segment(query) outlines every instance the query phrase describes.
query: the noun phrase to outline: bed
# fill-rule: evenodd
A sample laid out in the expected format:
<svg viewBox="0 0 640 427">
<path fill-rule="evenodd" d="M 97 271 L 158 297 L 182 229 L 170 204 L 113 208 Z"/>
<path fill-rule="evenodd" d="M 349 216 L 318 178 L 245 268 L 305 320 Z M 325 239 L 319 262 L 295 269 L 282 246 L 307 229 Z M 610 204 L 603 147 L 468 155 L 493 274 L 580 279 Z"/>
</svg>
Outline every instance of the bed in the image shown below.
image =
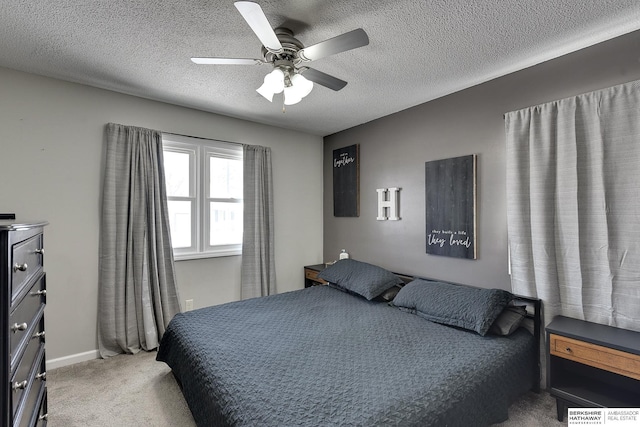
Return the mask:
<svg viewBox="0 0 640 427">
<path fill-rule="evenodd" d="M 391 282 L 367 294 L 361 291 L 380 279 L 369 271 L 381 268 L 351 260 L 341 264 L 328 286 L 316 286 L 292 292 L 209 307 L 179 314 L 171 321 L 161 341 L 157 359 L 168 364 L 177 380 L 198 426 L 482 426 L 507 420 L 509 404 L 523 393 L 539 387 L 538 345 L 540 300 L 514 297 L 502 290 L 487 298 L 476 295 L 489 290 L 420 279 L 408 281 L 381 269 Z M 535 317 L 534 327 L 517 327 L 521 322 L 511 322 L 505 331 L 494 331 L 499 318 L 519 310 L 522 318 Z M 489 309 L 499 313 L 492 319 L 478 319 L 479 306 L 488 298 L 495 304 L 496 298 L 508 302 Z M 452 321 L 442 321 L 448 306 L 463 307 L 463 314 Z M 531 314 L 516 306 L 514 302 L 534 306 Z"/>
</svg>

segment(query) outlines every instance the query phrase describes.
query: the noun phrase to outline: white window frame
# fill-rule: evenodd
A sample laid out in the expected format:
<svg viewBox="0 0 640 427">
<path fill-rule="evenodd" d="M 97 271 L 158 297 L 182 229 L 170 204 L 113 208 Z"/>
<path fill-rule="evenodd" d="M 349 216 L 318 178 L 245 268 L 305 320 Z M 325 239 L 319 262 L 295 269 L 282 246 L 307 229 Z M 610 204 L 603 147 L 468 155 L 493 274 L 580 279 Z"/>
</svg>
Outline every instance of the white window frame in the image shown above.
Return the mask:
<svg viewBox="0 0 640 427">
<path fill-rule="evenodd" d="M 184 153 L 188 153 L 190 157 L 190 178 L 193 185 L 189 185 L 191 193 L 188 197 L 167 196 L 167 200 L 192 201 L 191 230 L 191 246 L 187 248 L 173 248 L 175 261 L 194 259 L 242 255 L 242 244 L 209 245 L 210 215 L 209 203 L 213 201 L 219 201 L 231 203 L 243 203 L 243 199 L 219 199 L 209 197 L 210 176 L 209 167 L 209 160 L 211 156 L 229 159 L 242 160 L 243 156 L 242 145 L 221 141 L 164 133 L 162 133 L 163 150 Z"/>
</svg>

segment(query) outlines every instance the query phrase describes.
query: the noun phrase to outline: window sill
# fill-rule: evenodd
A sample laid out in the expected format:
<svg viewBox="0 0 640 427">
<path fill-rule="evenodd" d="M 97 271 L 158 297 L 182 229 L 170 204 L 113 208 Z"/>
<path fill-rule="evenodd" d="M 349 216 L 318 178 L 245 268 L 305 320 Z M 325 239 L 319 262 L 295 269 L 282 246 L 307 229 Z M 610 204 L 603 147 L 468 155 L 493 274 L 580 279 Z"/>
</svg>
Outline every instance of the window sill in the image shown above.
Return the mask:
<svg viewBox="0 0 640 427">
<path fill-rule="evenodd" d="M 184 261 L 200 259 L 213 258 L 225 257 L 234 256 L 241 256 L 241 251 L 237 250 L 230 250 L 226 251 L 203 253 L 181 254 L 174 254 L 174 261 Z"/>
</svg>

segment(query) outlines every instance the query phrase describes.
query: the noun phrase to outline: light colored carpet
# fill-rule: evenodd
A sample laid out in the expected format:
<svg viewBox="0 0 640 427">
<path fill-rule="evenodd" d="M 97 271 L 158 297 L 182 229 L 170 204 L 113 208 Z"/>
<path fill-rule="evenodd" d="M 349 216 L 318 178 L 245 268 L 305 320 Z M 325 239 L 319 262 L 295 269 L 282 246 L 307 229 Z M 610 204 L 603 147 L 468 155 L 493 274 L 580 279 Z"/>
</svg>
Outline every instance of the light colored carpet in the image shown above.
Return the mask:
<svg viewBox="0 0 640 427">
<path fill-rule="evenodd" d="M 135 355 L 120 355 L 105 360 L 98 359 L 52 370 L 47 373 L 49 426 L 54 427 L 85 427 L 146 426 L 161 427 L 165 426 L 188 427 L 196 426 L 180 390 L 174 378 L 166 364 L 155 361 L 156 352 L 142 352 Z M 557 427 L 566 426 L 568 422 L 561 423 L 556 420 L 555 402 L 545 391 L 539 394 L 529 393 L 510 406 L 509 413 L 509 420 L 496 426 L 505 427 Z"/>
<path fill-rule="evenodd" d="M 98 359 L 52 370 L 47 372 L 48 402 L 48 425 L 52 427 L 63 427 L 168 426 L 191 427 L 196 425 L 177 383 L 166 364 L 155 361 L 156 352 L 141 352 L 135 355 L 120 355 L 106 359 Z"/>
</svg>

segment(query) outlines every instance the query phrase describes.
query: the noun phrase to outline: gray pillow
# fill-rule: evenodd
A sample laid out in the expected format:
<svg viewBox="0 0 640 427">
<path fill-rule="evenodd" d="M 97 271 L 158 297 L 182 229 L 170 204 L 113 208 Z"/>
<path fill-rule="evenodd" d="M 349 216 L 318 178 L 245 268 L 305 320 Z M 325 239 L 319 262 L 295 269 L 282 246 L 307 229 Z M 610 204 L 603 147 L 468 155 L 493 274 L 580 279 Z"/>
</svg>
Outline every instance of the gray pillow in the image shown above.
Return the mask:
<svg viewBox="0 0 640 427">
<path fill-rule="evenodd" d="M 510 292 L 498 289 L 487 289 L 421 279 L 417 279 L 403 287 L 393 301 L 395 306 L 409 310 L 426 319 L 434 322 L 458 327 L 474 331 L 484 337 L 494 322 L 513 297 Z"/>
<path fill-rule="evenodd" d="M 518 329 L 526 315 L 526 308 L 521 306 L 507 306 L 498 317 L 491 326 L 489 332 L 496 335 L 508 336 Z"/>
<path fill-rule="evenodd" d="M 385 302 L 389 302 L 393 301 L 393 300 L 401 288 L 398 284 L 394 286 L 385 291 L 377 297 L 374 299 L 377 301 Z"/>
<path fill-rule="evenodd" d="M 401 279 L 391 272 L 380 267 L 351 259 L 343 259 L 327 267 L 318 274 L 318 277 L 371 300 L 378 296 L 393 286 L 403 283 Z"/>
</svg>

